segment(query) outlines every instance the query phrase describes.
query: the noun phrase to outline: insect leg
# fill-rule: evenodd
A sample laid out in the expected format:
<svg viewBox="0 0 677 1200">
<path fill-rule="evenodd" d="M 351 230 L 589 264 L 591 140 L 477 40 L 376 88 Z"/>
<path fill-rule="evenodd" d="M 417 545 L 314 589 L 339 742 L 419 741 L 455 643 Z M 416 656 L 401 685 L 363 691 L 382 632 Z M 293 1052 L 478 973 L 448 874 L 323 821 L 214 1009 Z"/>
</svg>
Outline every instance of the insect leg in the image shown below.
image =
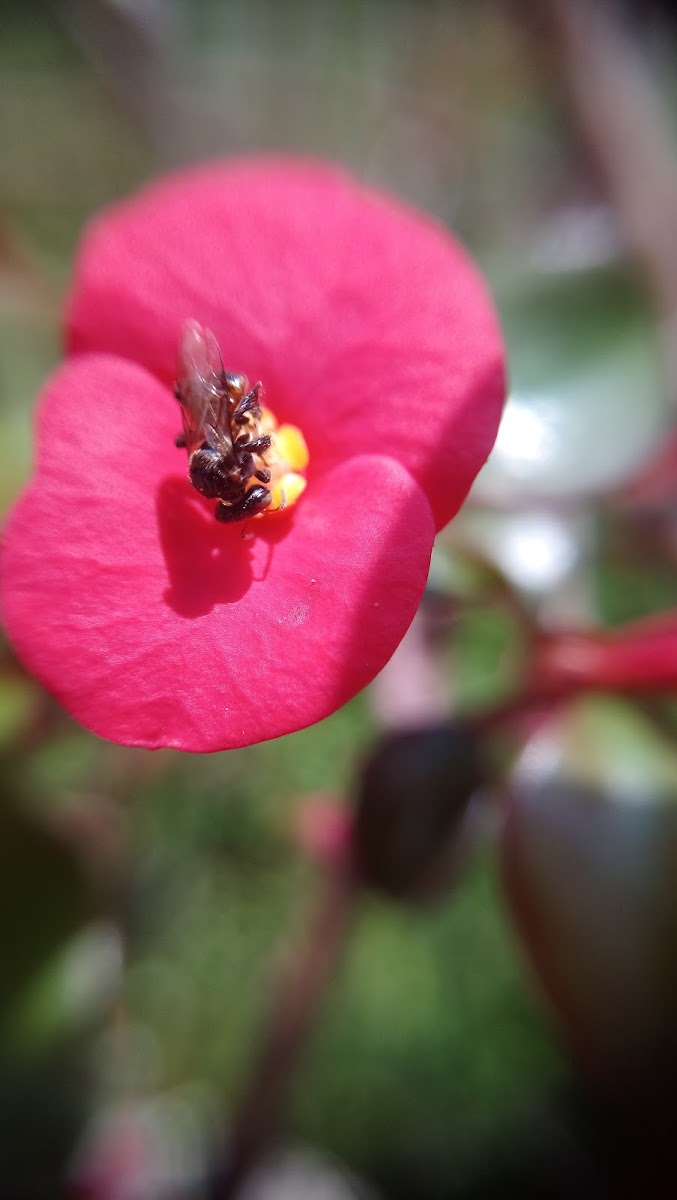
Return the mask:
<svg viewBox="0 0 677 1200">
<path fill-rule="evenodd" d="M 246 435 L 242 435 L 237 438 L 234 444 L 236 448 L 246 450 L 248 453 L 261 455 L 271 448 L 272 442 L 271 434 L 267 434 L 248 441 Z"/>
<path fill-rule="evenodd" d="M 239 425 L 244 424 L 249 416 L 258 419 L 261 417 L 261 404 L 263 397 L 263 388 L 261 383 L 257 382 L 250 390 L 237 404 L 233 410 L 231 418 L 234 424 Z"/>
</svg>

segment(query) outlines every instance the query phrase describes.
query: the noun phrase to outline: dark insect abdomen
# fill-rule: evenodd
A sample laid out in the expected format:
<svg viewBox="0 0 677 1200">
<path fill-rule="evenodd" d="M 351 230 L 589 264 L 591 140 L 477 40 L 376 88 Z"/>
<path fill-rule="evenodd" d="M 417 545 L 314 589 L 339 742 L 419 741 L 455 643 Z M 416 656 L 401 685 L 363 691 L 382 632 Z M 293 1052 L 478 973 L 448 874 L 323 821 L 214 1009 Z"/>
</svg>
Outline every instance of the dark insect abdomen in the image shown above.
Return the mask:
<svg viewBox="0 0 677 1200">
<path fill-rule="evenodd" d="M 254 475 L 255 467 L 252 455 L 240 455 L 240 462 L 228 461 L 216 450 L 204 446 L 192 453 L 189 464 L 189 478 L 192 485 L 204 496 L 209 499 L 234 500 L 243 495 L 245 483 Z"/>
</svg>

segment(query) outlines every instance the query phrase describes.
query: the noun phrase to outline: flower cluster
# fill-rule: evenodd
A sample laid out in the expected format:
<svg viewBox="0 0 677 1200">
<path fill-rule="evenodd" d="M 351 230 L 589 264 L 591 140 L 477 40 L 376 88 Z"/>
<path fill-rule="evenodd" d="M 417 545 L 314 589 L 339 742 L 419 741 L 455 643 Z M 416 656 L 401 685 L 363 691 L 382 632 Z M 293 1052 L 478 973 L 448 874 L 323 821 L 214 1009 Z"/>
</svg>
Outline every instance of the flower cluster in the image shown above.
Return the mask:
<svg viewBox="0 0 677 1200">
<path fill-rule="evenodd" d="M 39 408 L 37 460 L 34 477 L 9 518 L 2 558 L 2 616 L 19 657 L 80 722 L 104 737 L 127 744 L 208 752 L 248 744 L 302 728 L 337 709 L 373 678 L 394 651 L 414 615 L 424 587 L 434 535 L 458 510 L 495 437 L 504 391 L 502 343 L 494 311 L 478 272 L 458 244 L 436 223 L 325 165 L 275 159 L 250 159 L 176 173 L 98 216 L 84 236 L 67 309 L 67 358 L 46 385 Z M 296 426 L 308 448 L 305 492 L 279 519 L 252 520 L 246 539 L 239 524 L 216 523 L 213 507 L 187 479 L 186 452 L 175 447 L 181 414 L 173 393 L 180 334 L 188 318 L 214 333 L 228 371 L 261 382 L 280 427 Z"/>
</svg>

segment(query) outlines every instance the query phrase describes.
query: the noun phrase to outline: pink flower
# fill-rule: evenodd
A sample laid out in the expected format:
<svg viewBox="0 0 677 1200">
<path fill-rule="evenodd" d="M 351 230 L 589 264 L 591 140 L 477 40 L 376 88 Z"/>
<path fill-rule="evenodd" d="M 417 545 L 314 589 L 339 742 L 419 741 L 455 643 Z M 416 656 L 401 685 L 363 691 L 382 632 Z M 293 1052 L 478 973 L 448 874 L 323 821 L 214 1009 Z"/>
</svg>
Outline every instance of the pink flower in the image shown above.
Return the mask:
<svg viewBox="0 0 677 1200">
<path fill-rule="evenodd" d="M 23 662 L 80 722 L 104 737 L 127 744 L 208 752 L 252 743 L 303 728 L 337 709 L 371 680 L 392 654 L 412 619 L 424 587 L 434 533 L 455 514 L 493 443 L 503 397 L 503 356 L 498 326 L 483 283 L 462 249 L 435 223 L 329 167 L 307 162 L 251 159 L 176 173 L 102 214 L 87 231 L 77 264 L 67 317 L 69 357 L 47 384 L 39 407 L 37 471 L 8 520 L 3 557 L 1 603 L 7 632 Z M 262 381 L 276 418 L 300 427 L 310 453 L 306 491 L 292 511 L 251 521 L 247 541 L 240 526 L 215 522 L 213 506 L 186 479 L 186 451 L 175 448 L 181 413 L 172 392 L 180 333 L 187 318 L 214 331 L 228 371 Z"/>
</svg>

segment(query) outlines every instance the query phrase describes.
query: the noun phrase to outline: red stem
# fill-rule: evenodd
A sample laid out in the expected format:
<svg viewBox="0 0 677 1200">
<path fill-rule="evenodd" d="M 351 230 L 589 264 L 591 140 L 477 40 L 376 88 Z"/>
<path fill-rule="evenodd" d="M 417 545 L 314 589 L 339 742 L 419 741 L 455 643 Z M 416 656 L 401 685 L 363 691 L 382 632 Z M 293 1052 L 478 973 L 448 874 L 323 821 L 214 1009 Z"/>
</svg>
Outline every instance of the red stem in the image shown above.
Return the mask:
<svg viewBox="0 0 677 1200">
<path fill-rule="evenodd" d="M 273 1003 L 263 1035 L 259 1052 L 253 1064 L 237 1109 L 234 1126 L 228 1141 L 227 1159 L 213 1180 L 210 1195 L 213 1200 L 232 1200 L 275 1134 L 293 1077 L 347 942 L 356 911 L 359 888 L 350 871 L 337 871 L 328 877 L 305 938 L 295 949 L 273 993 Z"/>
</svg>

